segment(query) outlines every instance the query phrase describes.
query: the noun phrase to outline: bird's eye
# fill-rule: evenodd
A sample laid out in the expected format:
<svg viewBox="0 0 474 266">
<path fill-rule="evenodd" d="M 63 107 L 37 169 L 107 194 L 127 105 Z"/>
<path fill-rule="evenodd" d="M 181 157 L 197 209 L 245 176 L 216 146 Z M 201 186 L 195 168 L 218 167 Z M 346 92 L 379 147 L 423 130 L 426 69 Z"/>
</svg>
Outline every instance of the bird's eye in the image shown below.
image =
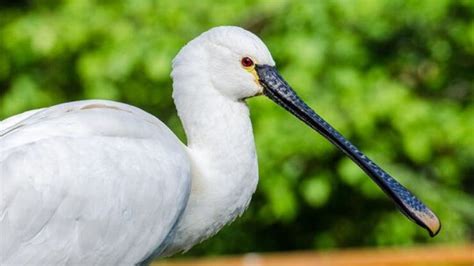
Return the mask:
<svg viewBox="0 0 474 266">
<path fill-rule="evenodd" d="M 252 67 L 254 64 L 253 60 L 251 58 L 247 57 L 243 57 L 241 61 L 242 66 L 247 67 Z"/>
</svg>

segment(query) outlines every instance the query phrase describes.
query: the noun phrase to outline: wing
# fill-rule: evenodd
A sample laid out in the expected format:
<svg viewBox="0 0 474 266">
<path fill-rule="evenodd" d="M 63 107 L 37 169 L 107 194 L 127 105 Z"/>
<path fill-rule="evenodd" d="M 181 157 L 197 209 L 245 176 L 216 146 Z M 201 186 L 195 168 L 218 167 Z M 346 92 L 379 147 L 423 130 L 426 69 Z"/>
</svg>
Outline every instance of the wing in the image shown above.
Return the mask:
<svg viewBox="0 0 474 266">
<path fill-rule="evenodd" d="M 52 107 L 3 121 L 0 126 L 0 264 L 35 264 L 40 265 L 67 264 L 100 265 L 133 264 L 145 259 L 167 236 L 186 204 L 190 188 L 190 166 L 185 147 L 160 120 L 137 108 L 111 101 L 81 101 Z"/>
</svg>

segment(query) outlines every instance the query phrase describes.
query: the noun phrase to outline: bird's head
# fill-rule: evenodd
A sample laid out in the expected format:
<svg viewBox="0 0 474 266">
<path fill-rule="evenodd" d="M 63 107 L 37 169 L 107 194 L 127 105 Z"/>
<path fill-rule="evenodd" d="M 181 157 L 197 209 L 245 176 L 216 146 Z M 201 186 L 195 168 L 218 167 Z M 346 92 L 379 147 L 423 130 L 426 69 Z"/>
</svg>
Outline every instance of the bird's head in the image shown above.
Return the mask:
<svg viewBox="0 0 474 266">
<path fill-rule="evenodd" d="M 200 74 L 207 73 L 209 81 L 211 82 L 213 88 L 223 95 L 233 100 L 241 100 L 258 95 L 263 94 L 263 87 L 259 81 L 259 77 L 257 71 L 257 67 L 261 65 L 274 66 L 274 61 L 268 49 L 261 39 L 254 34 L 239 27 L 231 26 L 220 26 L 203 33 L 185 46 L 176 57 L 173 62 L 173 69 L 178 69 L 184 65 L 192 66 L 194 70 Z M 176 82 L 176 71 L 173 71 L 173 77 Z M 184 71 L 192 75 L 191 71 Z"/>
<path fill-rule="evenodd" d="M 435 214 L 410 192 L 371 160 L 346 139 L 322 118 L 318 115 L 298 97 L 296 93 L 281 76 L 276 69 L 274 61 L 266 45 L 254 34 L 239 27 L 227 26 L 220 26 L 205 32 L 182 48 L 173 62 L 173 75 L 174 82 L 185 81 L 180 75 L 188 76 L 207 74 L 207 78 L 211 83 L 213 88 L 225 97 L 238 101 L 262 94 L 266 96 L 325 137 L 354 161 L 363 170 L 370 176 L 373 180 L 394 202 L 403 214 L 421 226 L 427 229 L 432 237 L 439 232 L 441 225 Z M 175 71 L 181 67 L 182 71 Z"/>
</svg>

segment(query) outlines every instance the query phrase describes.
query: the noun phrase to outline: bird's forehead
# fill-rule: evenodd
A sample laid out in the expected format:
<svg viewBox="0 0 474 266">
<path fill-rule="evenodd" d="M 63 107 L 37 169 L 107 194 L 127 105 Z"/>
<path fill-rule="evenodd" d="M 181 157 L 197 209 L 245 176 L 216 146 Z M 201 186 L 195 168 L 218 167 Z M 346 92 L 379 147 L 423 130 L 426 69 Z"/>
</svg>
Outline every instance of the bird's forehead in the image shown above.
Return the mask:
<svg viewBox="0 0 474 266">
<path fill-rule="evenodd" d="M 205 33 L 208 41 L 215 45 L 226 47 L 232 52 L 237 54 L 240 56 L 249 56 L 255 59 L 260 64 L 274 65 L 275 64 L 271 55 L 268 49 L 261 39 L 254 34 L 248 31 L 238 27 L 228 26 L 220 26 L 212 29 Z"/>
</svg>

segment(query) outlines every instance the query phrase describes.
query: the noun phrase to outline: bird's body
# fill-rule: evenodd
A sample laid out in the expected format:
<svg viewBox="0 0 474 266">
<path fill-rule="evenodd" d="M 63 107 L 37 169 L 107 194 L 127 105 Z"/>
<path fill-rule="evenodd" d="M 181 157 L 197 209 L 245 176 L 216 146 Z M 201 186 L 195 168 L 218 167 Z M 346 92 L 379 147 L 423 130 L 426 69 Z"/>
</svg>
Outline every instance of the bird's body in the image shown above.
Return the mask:
<svg viewBox="0 0 474 266">
<path fill-rule="evenodd" d="M 371 175 L 384 190 L 395 191 L 392 196 L 408 216 L 432 215 L 395 181 L 355 148 L 303 103 L 275 71 L 273 60 L 268 50 L 258 37 L 238 27 L 217 27 L 203 34 L 187 44 L 173 61 L 173 98 L 187 137 L 186 146 L 156 117 L 132 106 L 112 101 L 92 100 L 67 103 L 24 113 L 0 122 L 0 265 L 35 265 L 127 265 L 136 264 L 157 256 L 165 256 L 186 250 L 212 235 L 243 212 L 249 203 L 258 181 L 258 165 L 248 107 L 244 100 L 263 93 L 340 146 Z"/>
<path fill-rule="evenodd" d="M 236 103 L 235 109 L 224 110 L 219 105 L 219 113 L 210 108 L 207 121 L 214 121 L 200 131 L 193 131 L 192 145 L 188 148 L 157 118 L 137 108 L 117 102 L 98 100 L 90 100 L 63 104 L 12 117 L 0 124 L 0 170 L 2 178 L 0 211 L 2 235 L 0 239 L 0 254 L 5 263 L 13 262 L 47 264 L 80 263 L 106 265 L 126 262 L 132 264 L 147 258 L 152 250 L 159 255 L 167 249 L 169 254 L 185 249 L 209 236 L 244 210 L 257 184 L 257 163 L 248 112 L 240 110 L 247 107 L 242 103 Z M 217 127 L 233 120 L 243 124 L 233 130 L 221 130 Z M 56 254 L 37 251 L 48 248 L 59 247 Z M 183 214 L 189 196 L 194 198 L 187 212 Z M 229 181 L 228 176 L 236 176 Z M 185 222 L 177 223 L 178 219 Z"/>
<path fill-rule="evenodd" d="M 132 264 L 141 260 L 164 240 L 184 209 L 191 186 L 191 164 L 185 148 L 169 129 L 156 118 L 132 106 L 106 101 L 94 101 L 71 102 L 11 118 L 19 121 L 7 120 L 1 124 L 0 153 L 1 192 L 0 211 L 0 257 L 3 264 L 26 264 L 49 265 L 69 264 L 100 265 Z M 55 252 L 41 252 L 47 250 Z"/>
</svg>

